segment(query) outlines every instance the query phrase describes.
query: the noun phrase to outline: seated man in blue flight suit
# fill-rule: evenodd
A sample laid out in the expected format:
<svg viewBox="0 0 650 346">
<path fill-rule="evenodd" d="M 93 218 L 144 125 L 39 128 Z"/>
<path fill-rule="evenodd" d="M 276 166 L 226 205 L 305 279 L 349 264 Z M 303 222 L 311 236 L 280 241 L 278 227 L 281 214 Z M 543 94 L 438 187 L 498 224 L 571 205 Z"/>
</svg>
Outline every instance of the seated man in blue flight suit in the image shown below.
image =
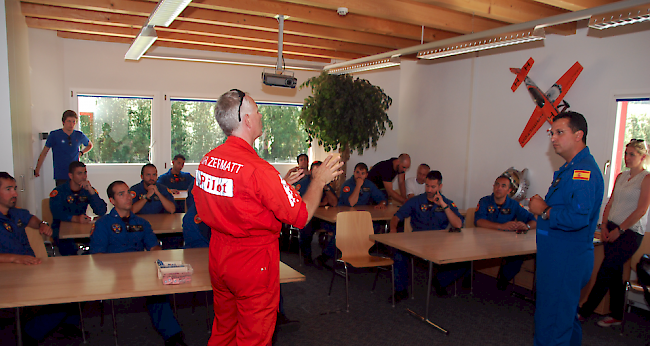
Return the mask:
<svg viewBox="0 0 650 346">
<path fill-rule="evenodd" d="M 110 213 L 100 218 L 95 223 L 90 238 L 90 254 L 109 253 L 117 253 L 142 251 L 146 248 L 149 251 L 161 250 L 158 240 L 153 232 L 150 223 L 131 212 L 132 200 L 128 185 L 122 181 L 115 181 L 108 186 L 107 193 L 109 200 L 114 206 Z M 173 314 L 167 296 L 149 296 L 147 300 L 147 307 L 155 328 L 163 337 L 166 345 L 186 345 L 183 340 L 181 328 Z"/>
<path fill-rule="evenodd" d="M 396 233 L 398 223 L 406 218 L 411 217 L 411 225 L 414 232 L 426 230 L 443 230 L 450 226 L 456 228 L 461 228 L 464 220 L 454 202 L 443 196 L 440 192 L 442 188 L 442 174 L 438 171 L 430 171 L 427 175 L 425 181 L 425 193 L 411 198 L 401 207 L 391 220 L 390 225 L 390 233 Z M 408 298 L 408 254 L 398 250 L 394 254 L 395 292 L 395 303 Z M 467 272 L 467 266 L 462 264 L 451 264 L 441 267 L 433 281 L 437 294 L 442 296 L 447 294 L 445 287 Z"/>
<path fill-rule="evenodd" d="M 312 244 L 314 230 L 321 229 L 322 221 L 313 218 L 303 229 L 300 229 L 300 247 L 305 265 L 313 265 L 314 263 L 312 256 L 312 251 L 311 242 Z M 337 202 L 337 197 L 331 184 L 326 184 L 323 190 L 323 195 L 319 206 L 336 206 Z M 306 174 L 304 178 L 295 183 L 294 186 L 301 196 L 306 192 L 311 181 L 311 175 Z M 316 167 L 320 166 L 323 162 L 317 161 L 312 162 L 311 171 Z M 327 226 L 323 226 L 334 231 L 334 227 L 330 227 L 331 224 Z"/>
<path fill-rule="evenodd" d="M 158 177 L 157 183 L 167 186 L 172 191 L 172 195 L 177 194 L 179 190 L 187 191 L 194 182 L 194 177 L 189 173 L 182 171 L 186 159 L 181 153 L 173 157 L 172 166 L 169 171 L 163 174 Z M 185 201 L 179 200 L 175 202 L 176 208 L 176 212 L 181 213 L 185 212 Z"/>
<path fill-rule="evenodd" d="M 211 236 L 211 231 L 210 227 L 203 223 L 198 215 L 191 192 L 193 185 L 190 185 L 188 191 L 187 207 L 188 209 L 182 221 L 184 243 L 184 248 L 198 248 L 209 247 Z"/>
<path fill-rule="evenodd" d="M 503 231 L 526 231 L 536 227 L 535 217 L 525 209 L 516 201 L 509 196 L 513 189 L 513 184 L 508 176 L 502 175 L 497 178 L 493 186 L 493 194 L 480 199 L 475 214 L 475 225 L 479 227 L 488 228 Z M 514 256 L 505 259 L 505 263 L 501 266 L 497 279 L 497 288 L 500 290 L 505 290 L 510 282 L 519 272 L 526 256 Z"/>
<path fill-rule="evenodd" d="M 89 223 L 93 220 L 85 214 L 89 204 L 93 211 L 97 216 L 101 216 L 105 214 L 107 210 L 107 204 L 102 199 L 87 179 L 87 172 L 85 164 L 78 161 L 74 161 L 69 164 L 69 181 L 56 187 L 50 194 L 49 204 L 53 219 L 52 229 L 54 242 L 58 247 L 61 255 L 66 256 L 77 254 L 77 250 L 73 239 L 59 239 L 60 222 L 65 221 L 79 223 Z"/>
<path fill-rule="evenodd" d="M 0 263 L 12 263 L 30 265 L 39 265 L 42 259 L 36 258 L 25 231 L 25 227 L 39 229 L 40 233 L 51 236 L 53 231 L 46 222 L 42 221 L 25 209 L 16 208 L 18 193 L 15 179 L 6 172 L 0 172 L 0 226 Z M 81 336 L 78 326 L 79 322 L 79 317 L 76 304 L 58 304 L 28 309 L 25 315 L 30 315 L 31 310 L 35 310 L 33 316 L 25 323 L 23 345 L 36 345 L 49 333 L 60 325 L 63 331 L 75 331 L 76 336 Z"/>
<path fill-rule="evenodd" d="M 376 209 L 382 209 L 386 208 L 387 202 L 386 195 L 380 191 L 376 185 L 367 178 L 368 174 L 368 166 L 364 163 L 360 161 L 355 167 L 353 176 L 344 182 L 338 204 L 340 206 L 351 206 L 370 205 L 371 201 L 374 201 Z M 324 266 L 328 259 L 336 256 L 335 237 L 332 237 L 326 248 L 323 250 L 323 254 L 316 259 L 320 266 Z M 379 225 L 373 223 L 377 230 Z"/>
</svg>

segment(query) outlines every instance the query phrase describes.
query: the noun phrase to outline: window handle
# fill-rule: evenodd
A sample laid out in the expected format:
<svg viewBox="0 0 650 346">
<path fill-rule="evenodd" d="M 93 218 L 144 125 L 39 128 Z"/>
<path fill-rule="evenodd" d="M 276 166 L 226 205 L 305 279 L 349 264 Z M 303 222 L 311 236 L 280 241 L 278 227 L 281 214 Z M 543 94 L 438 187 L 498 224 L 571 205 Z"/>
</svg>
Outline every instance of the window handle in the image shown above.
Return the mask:
<svg viewBox="0 0 650 346">
<path fill-rule="evenodd" d="M 611 161 L 609 160 L 608 159 L 604 165 L 603 170 L 603 175 L 606 175 L 606 173 L 611 164 Z"/>
</svg>

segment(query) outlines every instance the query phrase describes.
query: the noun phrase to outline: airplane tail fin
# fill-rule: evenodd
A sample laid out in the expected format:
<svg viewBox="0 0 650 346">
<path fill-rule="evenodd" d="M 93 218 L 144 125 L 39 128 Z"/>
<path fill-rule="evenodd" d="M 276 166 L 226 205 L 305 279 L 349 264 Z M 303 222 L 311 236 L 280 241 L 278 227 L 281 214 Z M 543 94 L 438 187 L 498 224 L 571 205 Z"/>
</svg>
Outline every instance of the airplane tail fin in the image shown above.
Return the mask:
<svg viewBox="0 0 650 346">
<path fill-rule="evenodd" d="M 517 75 L 512 85 L 511 89 L 514 93 L 516 91 L 520 84 L 524 81 L 534 62 L 533 58 L 531 57 L 523 66 L 521 69 L 517 68 L 510 68 L 511 72 Z"/>
</svg>

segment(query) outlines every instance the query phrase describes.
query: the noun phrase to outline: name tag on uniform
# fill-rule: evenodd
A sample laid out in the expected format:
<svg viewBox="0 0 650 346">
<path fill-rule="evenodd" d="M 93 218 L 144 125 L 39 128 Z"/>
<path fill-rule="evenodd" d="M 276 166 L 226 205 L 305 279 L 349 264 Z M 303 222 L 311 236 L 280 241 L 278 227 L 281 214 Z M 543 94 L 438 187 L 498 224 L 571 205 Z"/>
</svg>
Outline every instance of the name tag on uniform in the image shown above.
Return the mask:
<svg viewBox="0 0 650 346">
<path fill-rule="evenodd" d="M 127 232 L 142 232 L 144 229 L 143 225 L 127 225 L 126 230 L 127 228 Z"/>
<path fill-rule="evenodd" d="M 233 197 L 233 180 L 228 178 L 222 178 L 213 176 L 201 171 L 197 170 L 197 186 L 206 192 L 215 195 L 227 197 Z"/>
<path fill-rule="evenodd" d="M 501 211 L 501 213 L 505 215 L 509 215 L 511 213 L 511 209 L 509 208 L 502 208 Z"/>
<path fill-rule="evenodd" d="M 363 187 L 361 190 L 365 192 L 369 192 L 370 190 L 370 188 L 368 187 Z"/>
<path fill-rule="evenodd" d="M 575 170 L 573 174 L 573 180 L 582 180 L 589 181 L 591 172 L 586 170 Z"/>
</svg>

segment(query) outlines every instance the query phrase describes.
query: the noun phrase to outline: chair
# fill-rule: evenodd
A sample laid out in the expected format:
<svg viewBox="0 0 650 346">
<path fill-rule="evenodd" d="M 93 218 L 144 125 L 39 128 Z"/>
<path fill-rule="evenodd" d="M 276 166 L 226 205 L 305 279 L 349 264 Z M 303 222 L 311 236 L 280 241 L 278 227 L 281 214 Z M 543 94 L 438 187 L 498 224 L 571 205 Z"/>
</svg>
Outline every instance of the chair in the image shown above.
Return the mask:
<svg viewBox="0 0 650 346">
<path fill-rule="evenodd" d="M 336 230 L 336 246 L 342 252 L 342 257 L 334 262 L 342 262 L 345 269 L 346 295 L 346 312 L 349 312 L 349 293 L 348 264 L 356 268 L 366 268 L 386 266 L 391 265 L 393 293 L 393 307 L 395 306 L 394 297 L 394 269 L 393 265 L 394 261 L 391 259 L 377 256 L 369 255 L 368 251 L 374 245 L 374 241 L 370 240 L 369 236 L 374 234 L 371 214 L 366 211 L 350 211 L 348 212 L 342 212 L 337 214 Z M 333 266 L 333 275 L 328 295 L 331 295 L 332 288 L 336 273 Z M 379 273 L 378 270 L 371 290 L 374 291 Z"/>
<path fill-rule="evenodd" d="M 474 228 L 475 226 L 474 221 L 474 216 L 476 209 L 477 208 L 468 208 L 466 211 L 465 219 L 463 227 L 468 228 Z"/>
<path fill-rule="evenodd" d="M 52 225 L 53 220 L 53 216 L 51 212 L 49 202 L 49 198 L 46 198 L 42 200 L 41 208 L 42 206 L 42 220 L 47 222 Z"/>
<path fill-rule="evenodd" d="M 34 252 L 36 258 L 43 259 L 48 257 L 48 256 L 44 242 L 43 237 L 40 233 L 39 230 L 28 227 L 24 228 L 29 241 L 30 246 Z"/>
<path fill-rule="evenodd" d="M 642 243 L 639 248 L 629 261 L 631 270 L 630 280 L 626 282 L 623 318 L 621 328 L 621 335 L 623 334 L 626 320 L 625 317 L 625 312 L 630 312 L 632 306 L 639 307 L 649 311 L 650 308 L 645 301 L 643 296 L 644 292 L 642 286 L 638 283 L 636 273 L 636 266 L 643 254 L 650 253 L 650 236 L 644 236 Z"/>
</svg>

